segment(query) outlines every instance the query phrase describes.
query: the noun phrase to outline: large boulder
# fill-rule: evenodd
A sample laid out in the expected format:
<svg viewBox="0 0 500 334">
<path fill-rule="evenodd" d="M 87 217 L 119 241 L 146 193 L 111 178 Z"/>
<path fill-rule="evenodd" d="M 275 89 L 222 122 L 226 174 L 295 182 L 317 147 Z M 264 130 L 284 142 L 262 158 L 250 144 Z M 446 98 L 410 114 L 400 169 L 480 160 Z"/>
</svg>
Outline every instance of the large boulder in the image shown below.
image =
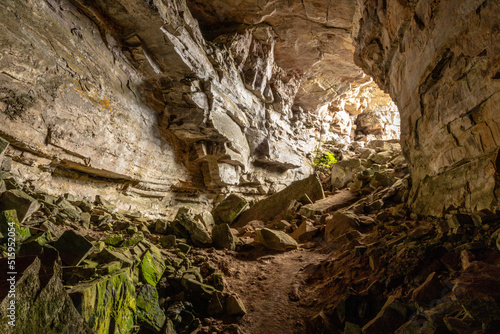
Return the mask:
<svg viewBox="0 0 500 334">
<path fill-rule="evenodd" d="M 286 251 L 292 249 L 296 249 L 298 246 L 297 242 L 290 236 L 284 232 L 271 230 L 266 228 L 264 228 L 256 231 L 255 241 L 262 244 L 267 248 L 273 250 L 282 251 Z"/>
<path fill-rule="evenodd" d="M 347 206 L 359 198 L 355 194 L 348 189 L 344 189 L 333 195 L 319 200 L 311 204 L 304 205 L 300 208 L 299 213 L 307 217 L 311 218 L 315 215 L 321 215 L 335 210 Z"/>
<path fill-rule="evenodd" d="M 325 237 L 325 242 L 330 242 L 335 240 L 346 233 L 354 230 L 360 226 L 360 222 L 358 217 L 354 214 L 350 212 L 335 212 L 326 220 Z"/>
<path fill-rule="evenodd" d="M 241 227 L 253 220 L 260 220 L 265 222 L 273 220 L 278 215 L 286 210 L 290 203 L 294 200 L 298 201 L 306 195 L 307 195 L 312 202 L 325 198 L 324 192 L 320 181 L 317 176 L 314 174 L 303 180 L 296 181 L 284 189 L 277 193 L 258 202 L 249 209 L 245 211 L 233 226 L 236 227 Z"/>
<path fill-rule="evenodd" d="M 231 194 L 223 200 L 213 211 L 213 217 L 216 224 L 232 224 L 239 216 L 248 206 L 248 202 L 241 197 L 234 194 Z"/>
<path fill-rule="evenodd" d="M 62 283 L 62 269 L 55 250 L 45 247 L 43 253 L 38 256 L 16 256 L 16 268 L 15 285 L 10 285 L 9 275 L 3 277 L 0 283 L 0 333 L 36 333 L 89 334 L 93 333 L 73 304 Z M 3 275 L 8 272 L 8 259 L 3 257 L 0 261 L 0 269 Z M 8 293 L 15 286 L 15 298 L 9 298 Z M 11 315 L 12 303 L 15 299 L 15 318 Z M 10 326 L 15 323 L 15 327 Z"/>
<path fill-rule="evenodd" d="M 203 224 L 195 218 L 195 214 L 189 209 L 184 207 L 179 209 L 175 218 L 178 223 L 187 231 L 190 237 L 194 244 L 200 246 L 204 247 L 208 247 L 212 245 L 212 240 L 208 232 Z"/>
<path fill-rule="evenodd" d="M 119 271 L 111 275 L 102 277 L 90 282 L 82 283 L 70 289 L 68 292 L 76 307 L 94 333 L 130 333 L 134 325 L 136 309 L 136 294 L 134 285 L 131 276 L 130 269 L 126 268 Z"/>
<path fill-rule="evenodd" d="M 141 281 L 145 283 L 150 285 L 155 286 L 161 278 L 166 267 L 165 260 L 160 251 L 156 247 L 152 246 L 150 249 L 145 252 L 139 265 L 139 272 Z"/>
<path fill-rule="evenodd" d="M 83 237 L 72 230 L 69 230 L 64 232 L 58 240 L 54 243 L 54 247 L 59 251 L 61 258 L 65 263 L 71 266 L 76 266 L 88 256 L 94 249 L 93 244 Z"/>
<path fill-rule="evenodd" d="M 18 189 L 9 190 L 4 192 L 0 199 L 0 211 L 16 209 L 18 218 L 21 224 L 32 214 L 40 208 L 40 205 L 38 201 L 24 192 Z"/>
<path fill-rule="evenodd" d="M 145 327 L 157 332 L 161 330 L 165 322 L 166 318 L 165 313 L 161 309 L 159 305 L 158 297 L 158 293 L 157 289 L 153 286 L 149 284 L 145 284 L 137 288 L 136 306 L 137 304 L 137 316 L 138 322 L 145 325 Z"/>
<path fill-rule="evenodd" d="M 228 224 L 220 224 L 213 227 L 212 233 L 212 237 L 215 247 L 221 249 L 225 249 L 234 250 L 236 246 L 237 238 L 233 234 Z"/>
<path fill-rule="evenodd" d="M 348 183 L 352 181 L 356 173 L 360 172 L 365 169 L 361 164 L 361 159 L 349 159 L 347 160 L 343 160 L 336 163 L 332 165 L 331 172 L 331 181 L 332 187 L 340 189 L 345 187 Z"/>
</svg>

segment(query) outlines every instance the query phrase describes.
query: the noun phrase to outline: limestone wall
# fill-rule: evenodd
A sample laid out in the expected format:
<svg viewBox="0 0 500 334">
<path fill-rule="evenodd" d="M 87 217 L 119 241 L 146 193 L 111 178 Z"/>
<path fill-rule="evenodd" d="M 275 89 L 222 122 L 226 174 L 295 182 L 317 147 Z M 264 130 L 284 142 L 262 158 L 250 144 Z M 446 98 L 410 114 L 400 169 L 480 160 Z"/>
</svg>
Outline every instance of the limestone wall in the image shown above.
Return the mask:
<svg viewBox="0 0 500 334">
<path fill-rule="evenodd" d="M 380 86 L 389 93 L 398 106 L 401 114 L 401 132 L 403 149 L 410 166 L 413 183 L 411 203 L 416 212 L 435 215 L 457 208 L 464 211 L 477 211 L 498 206 L 498 153 L 500 142 L 499 114 L 500 93 L 500 38 L 499 21 L 500 5 L 497 1 L 453 0 L 387 1 L 361 0 L 358 18 L 355 60 L 368 74 L 372 75 Z"/>
</svg>

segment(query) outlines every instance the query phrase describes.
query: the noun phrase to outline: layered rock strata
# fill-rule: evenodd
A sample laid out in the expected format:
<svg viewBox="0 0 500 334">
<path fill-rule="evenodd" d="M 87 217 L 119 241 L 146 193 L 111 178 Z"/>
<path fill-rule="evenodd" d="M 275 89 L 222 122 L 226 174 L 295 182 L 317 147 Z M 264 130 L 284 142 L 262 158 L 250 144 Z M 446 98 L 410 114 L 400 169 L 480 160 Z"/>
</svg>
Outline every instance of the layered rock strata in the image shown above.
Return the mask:
<svg viewBox="0 0 500 334">
<path fill-rule="evenodd" d="M 275 2 L 259 10 L 252 6 L 241 8 L 225 2 L 204 4 L 203 11 L 195 1 L 162 1 L 138 2 L 123 0 L 86 2 L 78 0 L 47 0 L 34 3 L 2 0 L 2 51 L 0 91 L 0 132 L 11 144 L 7 154 L 16 162 L 13 167 L 17 175 L 52 193 L 65 193 L 69 187 L 78 195 L 104 194 L 124 208 L 136 207 L 159 213 L 165 207 L 186 203 L 209 204 L 217 193 L 237 192 L 245 195 L 260 196 L 280 190 L 293 181 L 307 177 L 312 171 L 307 158 L 320 141 L 349 141 L 354 138 L 380 137 L 383 126 L 373 117 L 358 116 L 380 92 L 373 83 L 352 61 L 351 20 L 355 12 L 356 4 L 346 0 L 335 6 L 318 1 L 312 5 L 294 1 L 289 7 Z M 386 96 L 382 107 L 372 108 L 370 112 L 389 110 L 394 119 L 395 111 Z M 217 12 L 220 19 L 216 22 L 209 17 Z"/>
<path fill-rule="evenodd" d="M 498 15 L 500 11 L 500 3 L 493 1 L 377 1 L 361 1 L 359 26 L 357 30 L 355 60 L 369 74 L 373 76 L 379 85 L 390 94 L 398 106 L 401 114 L 401 132 L 403 149 L 411 171 L 413 188 L 410 200 L 415 211 L 439 216 L 448 211 L 459 210 L 467 212 L 473 212 L 485 209 L 496 209 L 498 205 L 498 153 L 500 142 L 498 105 L 500 101 L 500 69 Z"/>
</svg>

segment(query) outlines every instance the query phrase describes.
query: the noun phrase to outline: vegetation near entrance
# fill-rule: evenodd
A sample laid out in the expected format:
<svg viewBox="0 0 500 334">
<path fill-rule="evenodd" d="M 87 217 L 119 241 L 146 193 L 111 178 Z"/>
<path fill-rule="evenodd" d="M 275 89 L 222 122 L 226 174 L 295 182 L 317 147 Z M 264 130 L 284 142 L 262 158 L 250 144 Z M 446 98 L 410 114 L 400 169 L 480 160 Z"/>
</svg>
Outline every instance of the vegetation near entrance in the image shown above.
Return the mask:
<svg viewBox="0 0 500 334">
<path fill-rule="evenodd" d="M 318 154 L 316 158 L 314 159 L 313 166 L 316 167 L 323 167 L 330 168 L 333 164 L 337 162 L 337 160 L 334 155 L 333 153 L 327 151 L 327 152 Z"/>
</svg>

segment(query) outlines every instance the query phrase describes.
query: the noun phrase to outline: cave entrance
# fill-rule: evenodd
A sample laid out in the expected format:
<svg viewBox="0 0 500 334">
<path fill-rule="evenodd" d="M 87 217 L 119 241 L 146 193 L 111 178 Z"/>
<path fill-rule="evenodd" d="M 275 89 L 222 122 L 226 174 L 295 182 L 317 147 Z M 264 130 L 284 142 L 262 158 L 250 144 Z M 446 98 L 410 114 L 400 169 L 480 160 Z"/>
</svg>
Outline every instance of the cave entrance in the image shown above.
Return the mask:
<svg viewBox="0 0 500 334">
<path fill-rule="evenodd" d="M 389 95 L 382 91 L 373 80 L 370 76 L 365 75 L 362 79 L 352 83 L 350 89 L 338 95 L 336 99 L 320 107 L 317 112 L 317 116 L 321 121 L 320 142 L 325 143 L 334 143 L 341 146 L 350 144 L 356 142 L 363 146 L 367 143 L 373 140 L 399 140 L 400 136 L 400 118 L 398 108 Z"/>
</svg>

